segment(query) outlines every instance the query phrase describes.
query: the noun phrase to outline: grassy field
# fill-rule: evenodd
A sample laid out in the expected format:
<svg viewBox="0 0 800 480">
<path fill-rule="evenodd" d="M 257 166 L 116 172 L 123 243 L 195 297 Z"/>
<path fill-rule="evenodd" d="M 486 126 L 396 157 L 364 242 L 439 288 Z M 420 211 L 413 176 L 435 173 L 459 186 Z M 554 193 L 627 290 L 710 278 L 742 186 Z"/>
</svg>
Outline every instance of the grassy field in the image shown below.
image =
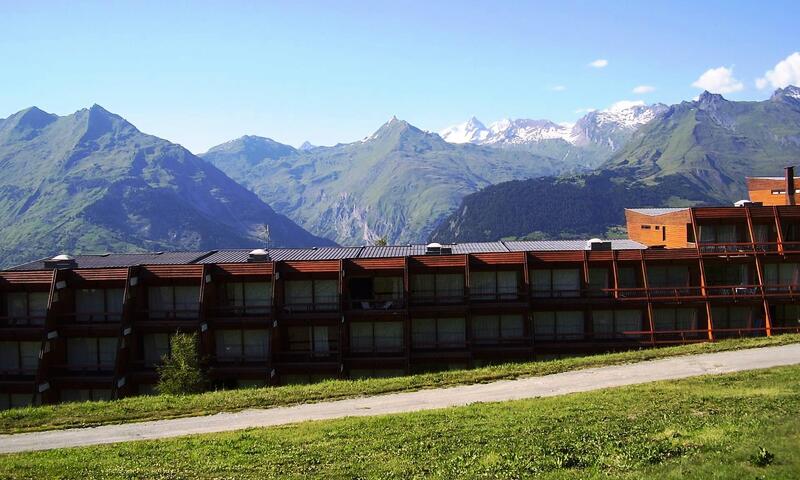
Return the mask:
<svg viewBox="0 0 800 480">
<path fill-rule="evenodd" d="M 327 381 L 315 384 L 209 392 L 195 395 L 177 396 L 166 395 L 134 397 L 108 402 L 89 402 L 22 408 L 0 412 L 0 433 L 8 433 L 120 423 L 228 412 L 251 408 L 263 408 L 386 393 L 465 384 L 481 383 L 504 379 L 544 375 L 579 369 L 628 363 L 682 355 L 733 350 L 800 342 L 800 335 L 782 335 L 774 337 L 732 340 L 655 349 L 650 349 L 549 361 L 500 365 L 470 370 L 463 370 L 380 379 Z"/>
<path fill-rule="evenodd" d="M 590 392 L 559 397 L 469 406 L 435 411 L 370 418 L 355 418 L 166 440 L 0 456 L 0 478 L 385 478 L 527 478 L 533 476 L 560 479 L 587 478 L 783 478 L 800 479 L 800 367 L 794 366 L 719 376 L 712 376 Z"/>
</svg>

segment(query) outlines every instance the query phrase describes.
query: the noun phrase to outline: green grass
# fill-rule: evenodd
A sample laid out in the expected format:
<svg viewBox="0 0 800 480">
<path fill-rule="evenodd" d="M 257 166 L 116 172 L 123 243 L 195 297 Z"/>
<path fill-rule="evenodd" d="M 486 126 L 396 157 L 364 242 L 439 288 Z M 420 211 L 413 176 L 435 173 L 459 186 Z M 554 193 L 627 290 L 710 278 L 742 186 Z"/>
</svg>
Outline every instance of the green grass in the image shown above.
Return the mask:
<svg viewBox="0 0 800 480">
<path fill-rule="evenodd" d="M 249 408 L 263 408 L 379 394 L 467 384 L 482 383 L 500 380 L 544 375 L 586 368 L 615 365 L 675 356 L 779 345 L 800 342 L 800 335 L 782 335 L 768 338 L 741 339 L 654 349 L 649 349 L 548 361 L 499 365 L 475 369 L 423 374 L 400 377 L 363 380 L 333 380 L 315 384 L 219 391 L 183 396 L 164 395 L 132 397 L 110 402 L 85 402 L 14 409 L 0 412 L 0 433 L 7 433 L 90 426 L 202 415 L 243 410 Z"/>
<path fill-rule="evenodd" d="M 788 478 L 800 478 L 800 365 L 726 375 L 662 382 L 549 398 L 487 404 L 407 414 L 306 423 L 280 427 L 152 441 L 0 456 L 0 478 L 369 478 L 545 478 L 562 479 L 585 478 Z"/>
</svg>

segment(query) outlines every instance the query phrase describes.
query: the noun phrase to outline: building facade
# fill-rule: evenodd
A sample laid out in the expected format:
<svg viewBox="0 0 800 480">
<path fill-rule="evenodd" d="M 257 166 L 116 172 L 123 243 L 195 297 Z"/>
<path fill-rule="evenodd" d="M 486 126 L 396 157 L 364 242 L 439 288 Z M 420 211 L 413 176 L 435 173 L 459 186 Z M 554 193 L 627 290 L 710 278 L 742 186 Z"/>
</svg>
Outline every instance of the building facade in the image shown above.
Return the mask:
<svg viewBox="0 0 800 480">
<path fill-rule="evenodd" d="M 178 331 L 197 332 L 211 382 L 219 388 L 311 382 L 321 379 L 374 377 L 664 345 L 800 331 L 800 206 L 748 206 L 681 209 L 673 231 L 685 241 L 678 245 L 655 236 L 634 240 L 514 242 L 304 249 L 234 250 L 140 254 L 61 256 L 33 262 L 0 272 L 0 407 L 79 400 L 115 398 L 151 392 L 157 380 L 155 367 L 170 350 L 169 337 Z M 642 211 L 630 227 L 673 225 L 658 218 L 676 212 Z"/>
</svg>

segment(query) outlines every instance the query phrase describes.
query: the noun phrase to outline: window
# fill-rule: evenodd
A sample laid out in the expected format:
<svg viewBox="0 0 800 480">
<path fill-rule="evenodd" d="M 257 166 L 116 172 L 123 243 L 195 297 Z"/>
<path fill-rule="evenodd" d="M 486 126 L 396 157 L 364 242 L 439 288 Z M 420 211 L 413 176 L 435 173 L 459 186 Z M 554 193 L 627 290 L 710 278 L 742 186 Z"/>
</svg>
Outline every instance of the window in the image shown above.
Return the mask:
<svg viewBox="0 0 800 480">
<path fill-rule="evenodd" d="M 218 360 L 237 360 L 241 359 L 254 360 L 266 360 L 269 352 L 269 331 L 262 329 L 247 329 L 243 330 L 219 330 L 215 332 L 216 354 Z"/>
<path fill-rule="evenodd" d="M 124 294 L 124 289 L 120 288 L 112 289 L 80 289 L 75 292 L 76 321 L 81 322 L 113 322 L 120 321 L 123 308 Z"/>
<path fill-rule="evenodd" d="M 776 305 L 773 321 L 775 327 L 800 327 L 800 305 L 796 304 L 782 304 L 780 305 Z"/>
<path fill-rule="evenodd" d="M 111 389 L 65 389 L 61 391 L 61 402 L 68 402 L 101 401 L 107 401 L 111 399 Z"/>
<path fill-rule="evenodd" d="M 6 294 L 7 314 L 10 325 L 43 325 L 46 317 L 49 298 L 49 292 L 10 292 Z"/>
<path fill-rule="evenodd" d="M 402 351 L 403 347 L 403 322 L 354 322 L 350 324 L 350 350 L 355 353 L 364 352 L 378 352 L 385 353 Z"/>
<path fill-rule="evenodd" d="M 374 294 L 375 300 L 395 300 L 402 299 L 403 295 L 403 277 L 375 277 L 373 281 Z"/>
<path fill-rule="evenodd" d="M 466 344 L 465 318 L 449 317 L 441 318 L 421 318 L 412 320 L 412 346 L 415 348 L 463 348 Z"/>
<path fill-rule="evenodd" d="M 29 406 L 32 404 L 32 395 L 29 393 L 8 393 L 2 392 L 0 395 L 0 411 L 15 408 L 19 408 Z"/>
<path fill-rule="evenodd" d="M 417 274 L 411 276 L 411 291 L 412 299 L 418 303 L 430 302 L 445 303 L 459 303 L 463 302 L 464 294 L 464 274 L 448 273 L 446 274 Z"/>
<path fill-rule="evenodd" d="M 800 264 L 796 263 L 766 263 L 764 266 L 764 282 L 768 292 L 783 291 L 788 290 L 787 286 L 796 286 L 800 284 Z"/>
<path fill-rule="evenodd" d="M 77 370 L 88 368 L 96 370 L 112 370 L 114 367 L 117 349 L 117 337 L 74 337 L 67 339 L 67 356 L 68 368 Z"/>
<path fill-rule="evenodd" d="M 649 225 L 641 225 L 641 229 L 648 230 L 652 229 L 651 228 L 651 226 Z"/>
<path fill-rule="evenodd" d="M 686 237 L 687 243 L 695 243 L 695 238 L 694 231 L 693 227 L 691 223 L 687 223 L 686 225 L 686 229 L 687 235 Z"/>
<path fill-rule="evenodd" d="M 603 339 L 619 337 L 630 338 L 636 338 L 638 335 L 625 335 L 624 332 L 634 332 L 642 330 L 642 312 L 639 310 L 596 310 L 592 312 L 593 331 L 595 339 Z"/>
<path fill-rule="evenodd" d="M 470 294 L 473 299 L 478 300 L 512 300 L 517 298 L 518 294 L 519 273 L 514 271 L 497 271 L 485 272 L 477 271 L 470 274 Z"/>
<path fill-rule="evenodd" d="M 285 299 L 288 310 L 311 311 L 334 311 L 338 309 L 338 280 L 293 280 L 285 282 Z"/>
<path fill-rule="evenodd" d="M 294 352 L 308 352 L 321 355 L 326 355 L 333 351 L 338 351 L 338 328 L 331 326 L 298 326 L 298 327 L 287 327 L 287 346 L 289 351 Z"/>
<path fill-rule="evenodd" d="M 547 312 L 534 312 L 534 335 L 536 340 L 576 340 L 584 338 L 584 316 L 582 311 L 551 311 Z"/>
<path fill-rule="evenodd" d="M 749 284 L 749 267 L 745 264 L 710 264 L 706 266 L 706 275 L 709 286 L 736 286 Z"/>
<path fill-rule="evenodd" d="M 161 364 L 163 357 L 170 355 L 170 343 L 171 335 L 166 333 L 152 333 L 142 335 L 143 353 L 143 357 L 145 366 L 150 367 Z"/>
<path fill-rule="evenodd" d="M 589 268 L 589 285 L 590 295 L 595 296 L 608 296 L 609 292 L 605 290 L 609 289 L 609 270 L 606 268 Z"/>
<path fill-rule="evenodd" d="M 271 307 L 272 291 L 272 282 L 236 282 L 234 283 L 226 283 L 224 290 L 224 298 L 222 302 L 225 307 L 234 309 L 245 314 L 260 314 L 267 313 Z"/>
<path fill-rule="evenodd" d="M 196 318 L 199 310 L 199 286 L 152 286 L 148 288 L 148 301 L 150 318 L 166 318 L 171 317 L 185 319 Z"/>
<path fill-rule="evenodd" d="M 732 330 L 756 328 L 764 328 L 763 321 L 759 315 L 756 315 L 754 310 L 750 307 L 728 306 L 716 306 L 712 308 L 713 330 L 724 330 L 728 329 Z"/>
<path fill-rule="evenodd" d="M 472 334 L 475 341 L 481 343 L 499 343 L 505 340 L 518 340 L 523 338 L 524 334 L 524 319 L 523 315 L 517 314 L 511 314 L 507 315 L 477 315 L 472 317 Z"/>
<path fill-rule="evenodd" d="M 39 352 L 41 347 L 41 343 L 37 341 L 0 341 L 0 372 L 7 372 L 11 374 L 26 374 L 28 375 L 36 373 L 39 361 Z"/>
<path fill-rule="evenodd" d="M 697 317 L 697 310 L 692 308 L 656 308 L 653 312 L 653 319 L 655 331 L 698 330 Z"/>
<path fill-rule="evenodd" d="M 557 269 L 549 270 L 537 269 L 531 271 L 532 277 L 532 293 L 534 297 L 576 297 L 580 296 L 581 284 L 581 278 L 580 269 Z"/>
</svg>

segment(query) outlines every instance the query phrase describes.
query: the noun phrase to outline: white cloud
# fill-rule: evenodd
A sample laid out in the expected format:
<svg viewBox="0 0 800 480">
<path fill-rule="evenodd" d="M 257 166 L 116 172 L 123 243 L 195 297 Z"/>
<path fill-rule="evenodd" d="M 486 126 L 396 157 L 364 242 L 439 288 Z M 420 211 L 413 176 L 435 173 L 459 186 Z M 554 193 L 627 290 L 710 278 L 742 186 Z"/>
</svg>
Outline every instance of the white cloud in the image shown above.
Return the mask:
<svg viewBox="0 0 800 480">
<path fill-rule="evenodd" d="M 603 68 L 607 66 L 609 62 L 605 59 L 598 59 L 589 63 L 589 66 L 596 68 Z"/>
<path fill-rule="evenodd" d="M 557 92 L 559 92 L 567 90 L 567 87 L 563 85 L 556 85 L 552 87 L 551 86 L 551 90 Z"/>
<path fill-rule="evenodd" d="M 763 77 L 756 79 L 756 86 L 760 89 L 764 89 L 770 86 L 773 88 L 783 88 L 789 85 L 800 86 L 800 52 L 794 52 L 776 65 L 773 69 L 766 72 Z"/>
<path fill-rule="evenodd" d="M 650 93 L 656 90 L 656 88 L 652 86 L 646 85 L 639 85 L 641 86 L 636 86 L 632 91 L 632 93 L 639 94 L 643 94 Z"/>
<path fill-rule="evenodd" d="M 636 101 L 628 100 L 623 100 L 616 102 L 610 106 L 607 110 L 613 112 L 625 110 L 633 107 L 640 106 L 644 106 L 645 102 L 642 100 L 634 100 Z"/>
<path fill-rule="evenodd" d="M 712 68 L 703 73 L 691 86 L 705 90 L 713 93 L 725 94 L 743 90 L 744 85 L 733 76 L 733 68 L 720 67 L 716 68 Z"/>
<path fill-rule="evenodd" d="M 596 111 L 596 109 L 594 108 L 581 108 L 574 111 L 578 114 L 585 113 L 590 113 Z"/>
</svg>

